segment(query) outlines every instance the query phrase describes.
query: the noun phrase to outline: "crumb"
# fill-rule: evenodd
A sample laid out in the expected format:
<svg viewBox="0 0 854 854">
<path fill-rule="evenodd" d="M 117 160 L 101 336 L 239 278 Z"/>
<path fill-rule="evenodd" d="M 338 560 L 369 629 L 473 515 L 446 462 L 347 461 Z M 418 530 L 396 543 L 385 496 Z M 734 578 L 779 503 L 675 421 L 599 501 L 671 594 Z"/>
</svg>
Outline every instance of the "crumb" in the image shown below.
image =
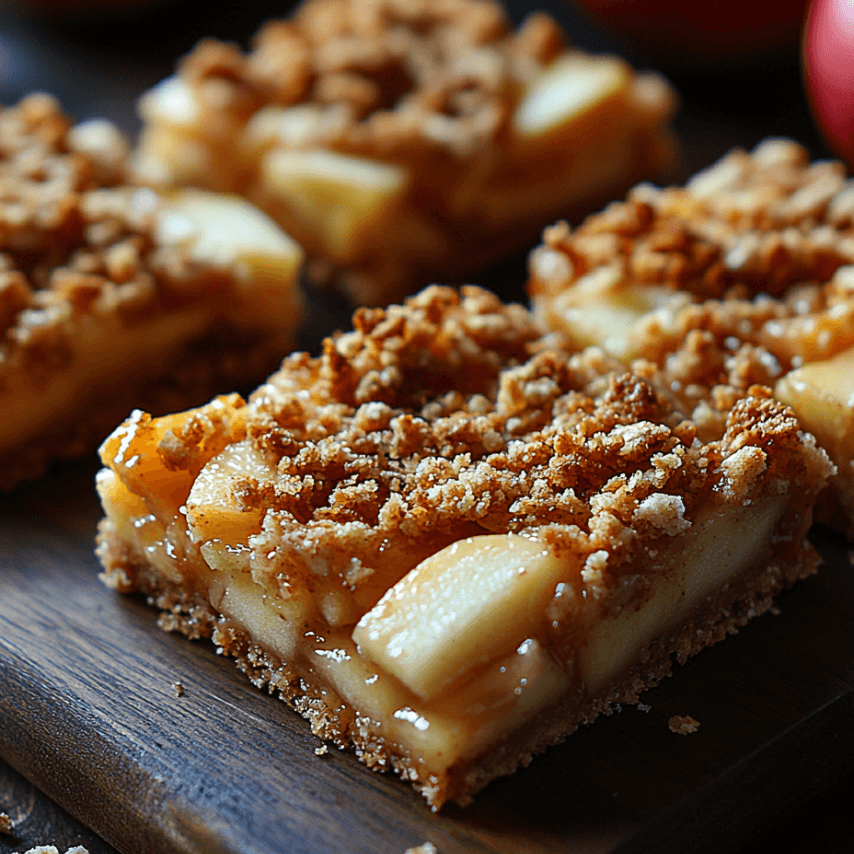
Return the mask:
<svg viewBox="0 0 854 854">
<path fill-rule="evenodd" d="M 56 847 L 52 845 L 48 845 L 46 846 L 37 846 L 27 850 L 24 854 L 61 854 Z M 75 846 L 68 849 L 64 854 L 89 854 L 88 850 L 82 846 Z M 18 852 L 14 852 L 14 854 L 18 854 Z"/>
<path fill-rule="evenodd" d="M 644 703 L 637 703 L 637 709 L 642 712 L 647 713 L 652 710 L 652 706 Z"/>
<path fill-rule="evenodd" d="M 0 812 L 0 833 L 5 834 L 12 834 L 13 830 L 13 823 L 9 815 L 4 812 Z"/>
<path fill-rule="evenodd" d="M 174 682 L 172 686 L 175 697 L 181 697 L 185 694 L 183 683 L 179 682 Z"/>
<path fill-rule="evenodd" d="M 674 715 L 669 719 L 668 724 L 670 731 L 678 734 L 685 735 L 691 734 L 695 732 L 699 729 L 700 723 L 691 716 L 684 716 Z"/>
<path fill-rule="evenodd" d="M 320 756 L 326 755 L 329 752 L 327 744 L 322 744 L 314 750 L 315 755 Z"/>
<path fill-rule="evenodd" d="M 405 854 L 437 854 L 437 849 L 431 842 L 424 842 L 423 844 L 406 850 Z"/>
</svg>

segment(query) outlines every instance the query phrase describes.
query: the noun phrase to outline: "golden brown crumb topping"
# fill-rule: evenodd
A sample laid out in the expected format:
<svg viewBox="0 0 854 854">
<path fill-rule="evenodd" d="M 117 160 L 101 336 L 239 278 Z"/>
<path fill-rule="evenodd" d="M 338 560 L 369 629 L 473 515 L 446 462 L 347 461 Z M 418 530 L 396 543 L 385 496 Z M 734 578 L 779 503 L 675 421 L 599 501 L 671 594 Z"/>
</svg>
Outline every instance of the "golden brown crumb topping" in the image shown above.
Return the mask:
<svg viewBox="0 0 854 854">
<path fill-rule="evenodd" d="M 752 153 L 736 150 L 681 187 L 656 188 L 642 184 L 629 193 L 627 201 L 613 205 L 572 231 L 563 223 L 545 231 L 544 247 L 560 255 L 541 250 L 534 260 L 531 285 L 533 294 L 552 295 L 572 285 L 592 270 L 608 266 L 628 283 L 661 286 L 688 291 L 699 298 L 749 298 L 761 293 L 781 297 L 795 285 L 827 282 L 840 267 L 854 262 L 854 187 L 840 162 L 809 162 L 808 154 L 800 145 L 784 140 L 769 140 L 759 145 Z"/>
<path fill-rule="evenodd" d="M 632 335 L 633 369 L 646 377 L 652 371 L 668 384 L 670 393 L 697 426 L 701 437 L 719 434 L 722 415 L 755 385 L 772 386 L 784 375 L 805 362 L 825 358 L 854 343 L 854 306 L 849 289 L 854 283 L 850 268 L 844 267 L 826 285 L 804 285 L 794 288 L 781 298 L 711 300 L 682 308 L 673 316 L 648 315 L 638 323 Z"/>
<path fill-rule="evenodd" d="M 814 491 L 830 467 L 787 408 L 772 399 L 767 388 L 756 387 L 720 415 L 720 433 L 702 442 L 668 395 L 665 373 L 632 374 L 594 350 L 570 356 L 552 337 L 541 338 L 522 307 L 505 305 L 488 292 L 470 287 L 461 292 L 433 286 L 401 306 L 357 313 L 355 331 L 329 338 L 319 359 L 296 353 L 251 399 L 244 412 L 247 435 L 264 471 L 240 479 L 236 499 L 242 510 L 265 510 L 263 531 L 252 540 L 256 555 L 270 554 L 270 570 L 277 570 L 277 548 L 310 561 L 332 553 L 353 555 L 352 576 L 342 580 L 351 588 L 362 581 L 359 571 L 402 534 L 416 559 L 422 547 L 484 532 L 538 533 L 546 541 L 588 557 L 598 552 L 622 565 L 639 545 L 685 531 L 700 504 L 710 501 L 748 503 L 764 494 L 776 494 L 793 480 Z M 189 437 L 187 459 L 198 444 Z"/>
<path fill-rule="evenodd" d="M 95 121 L 74 126 L 52 97 L 35 94 L 0 112 L 0 352 L 6 360 L 28 358 L 33 368 L 54 366 L 68 360 L 68 322 L 82 315 L 141 316 L 156 306 L 182 304 L 188 296 L 232 277 L 228 270 L 194 260 L 183 242 L 156 233 L 155 215 L 162 201 L 155 193 L 120 185 L 127 144 L 113 125 Z"/>
<path fill-rule="evenodd" d="M 854 343 L 854 181 L 847 179 L 841 162 L 809 162 L 806 150 L 789 141 L 769 140 L 749 154 L 736 150 L 684 186 L 658 189 L 643 185 L 631 192 L 626 202 L 613 205 L 572 232 L 564 222 L 545 230 L 543 244 L 532 253 L 530 291 L 540 310 L 553 322 L 573 326 L 572 307 L 563 319 L 562 297 L 578 294 L 571 306 L 585 306 L 584 292 L 594 280 L 606 283 L 606 299 L 620 300 L 620 294 L 660 289 L 689 293 L 694 303 L 675 303 L 658 311 L 639 312 L 623 332 L 627 340 L 624 356 L 643 360 L 632 365 L 640 374 L 662 371 L 670 392 L 698 427 L 701 437 L 719 434 L 722 415 L 755 384 L 772 386 L 781 376 L 807 362 L 829 358 Z"/>
<path fill-rule="evenodd" d="M 245 54 L 236 46 L 206 39 L 186 59 L 180 71 L 206 106 L 218 113 L 244 120 L 262 105 L 310 103 L 335 108 L 301 127 L 298 148 L 331 145 L 355 152 L 368 151 L 394 159 L 396 151 L 409 160 L 418 149 L 447 149 L 461 156 L 476 150 L 484 138 L 492 138 L 508 121 L 510 108 L 521 92 L 521 82 L 556 57 L 565 44 L 557 24 L 546 14 L 536 13 L 514 34 L 500 5 L 490 0 L 311 0 L 300 6 L 290 20 L 268 22 L 256 37 L 252 50 Z"/>
<path fill-rule="evenodd" d="M 114 167 L 127 146 L 117 132 L 111 134 L 104 126 L 92 125 L 77 134 L 71 133 L 71 122 L 50 96 L 38 94 L 23 99 L 16 107 L 4 109 L 0 115 L 0 187 L 2 191 L 0 206 L 0 234 L 5 252 L 22 253 L 46 252 L 59 241 L 67 244 L 67 237 L 79 228 L 74 203 L 74 195 L 100 185 L 116 183 L 120 175 Z M 100 135 L 101 145 L 96 149 L 86 144 L 87 138 L 92 143 L 94 135 Z"/>
</svg>

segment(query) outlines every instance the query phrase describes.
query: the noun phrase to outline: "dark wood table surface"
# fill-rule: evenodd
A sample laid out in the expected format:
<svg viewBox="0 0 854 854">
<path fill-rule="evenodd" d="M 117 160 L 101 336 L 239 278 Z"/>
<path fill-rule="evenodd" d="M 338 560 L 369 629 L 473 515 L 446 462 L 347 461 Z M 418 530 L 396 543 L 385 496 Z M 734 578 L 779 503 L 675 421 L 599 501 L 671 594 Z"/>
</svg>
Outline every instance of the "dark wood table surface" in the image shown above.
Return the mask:
<svg viewBox="0 0 854 854">
<path fill-rule="evenodd" d="M 631 709 L 545 757 L 528 772 L 489 791 L 470 817 L 452 810 L 445 830 L 403 786 L 363 771 L 351 757 L 327 757 L 357 792 L 374 787 L 401 825 L 383 839 L 391 852 L 423 840 L 412 835 L 439 828 L 456 850 L 464 850 L 465 827 L 498 828 L 500 815 L 515 813 L 512 804 L 524 803 L 536 850 L 546 850 L 560 838 L 574 841 L 550 850 L 689 850 L 771 851 L 785 843 L 799 851 L 854 852 L 854 720 L 851 682 L 854 657 L 854 601 L 846 543 L 820 530 L 815 537 L 828 557 L 828 570 L 784 596 L 782 616 L 765 618 L 722 646 L 704 655 L 649 697 L 654 710 L 645 716 Z M 81 760 L 104 746 L 75 743 L 62 754 L 61 737 L 75 731 L 65 706 L 34 690 L 27 672 L 12 672 L 17 613 L 25 614 L 28 602 L 12 603 L 12 588 L 39 591 L 52 583 L 69 604 L 94 608 L 91 616 L 78 615 L 80 637 L 96 647 L 98 612 L 117 612 L 164 654 L 164 661 L 208 669 L 249 718 L 259 702 L 264 718 L 280 719 L 290 746 L 312 754 L 296 763 L 301 768 L 319 760 L 310 749 L 317 741 L 284 708 L 248 688 L 232 668 L 205 648 L 156 632 L 153 615 L 136 600 L 88 599 L 96 567 L 89 548 L 98 510 L 91 493 L 92 462 L 82 462 L 0 501 L 0 806 L 15 822 L 14 836 L 0 836 L 0 854 L 21 851 L 34 844 L 85 845 L 92 854 L 111 854 L 116 850 L 89 827 L 98 827 L 128 854 L 147 848 L 145 827 L 128 832 L 114 816 L 105 819 L 111 796 L 96 785 L 98 771 Z M 205 34 L 245 41 L 263 19 L 281 13 L 289 3 L 236 4 L 215 0 L 201 6 L 183 1 L 167 3 L 139 18 L 55 22 L 12 7 L 0 9 L 0 101 L 10 103 L 32 90 L 53 91 L 76 118 L 106 115 L 132 135 L 138 127 L 133 104 L 138 94 L 170 72 L 176 60 Z M 703 75 L 669 69 L 684 101 L 677 125 L 684 145 L 684 176 L 710 163 L 734 145 L 749 147 L 768 135 L 789 136 L 806 144 L 815 156 L 826 156 L 803 99 L 797 56 L 772 67 Z M 602 801 L 588 794 L 564 818 L 549 797 L 548 788 L 562 761 L 582 762 L 592 767 L 623 750 L 636 761 L 651 761 L 653 749 L 674 753 L 645 784 L 637 768 L 623 776 L 638 789 L 631 797 L 614 785 L 627 829 L 615 826 L 612 840 L 601 832 Z M 704 686 L 725 684 L 731 667 L 737 684 L 767 670 L 779 675 L 779 688 L 765 686 L 758 702 L 768 704 L 768 722 L 752 704 L 741 721 Z M 541 3 L 564 22 L 578 44 L 596 50 L 618 50 L 642 65 L 646 58 L 635 46 L 618 40 L 578 17 L 563 0 Z M 691 780 L 691 796 L 680 805 L 678 793 L 666 792 L 668 766 L 675 786 L 695 753 L 720 774 Z M 663 733 L 668 710 L 702 715 L 704 728 L 689 740 Z M 342 317 L 319 303 L 306 324 L 305 342 L 310 347 Z M 43 653 L 53 641 L 66 657 L 75 642 L 46 619 L 34 647 Z M 521 299 L 522 259 L 500 283 L 502 292 Z M 598 835 L 579 845 L 578 817 L 587 808 Z M 173 677 L 194 686 L 194 674 L 162 674 L 165 703 Z M 472 845 L 480 850 L 511 850 L 493 840 L 494 848 L 482 848 L 484 836 L 473 832 Z M 773 658 L 779 649 L 792 658 L 792 669 Z M 511 3 L 516 19 L 535 4 Z M 112 784 L 121 784 L 119 760 L 111 765 Z M 650 803 L 672 804 L 653 819 Z M 545 799 L 541 807 L 529 799 L 531 788 Z M 62 679 L 40 659 L 46 678 Z M 127 791 L 139 783 L 128 766 Z M 182 713 L 192 717 L 192 689 Z M 73 563 L 73 571 L 59 573 L 63 559 Z M 38 520 L 38 508 L 50 505 L 50 513 Z M 55 760 L 59 754 L 76 758 L 63 765 Z M 198 837 L 198 851 L 215 850 Z M 353 837 L 352 850 L 363 850 L 363 841 Z"/>
</svg>

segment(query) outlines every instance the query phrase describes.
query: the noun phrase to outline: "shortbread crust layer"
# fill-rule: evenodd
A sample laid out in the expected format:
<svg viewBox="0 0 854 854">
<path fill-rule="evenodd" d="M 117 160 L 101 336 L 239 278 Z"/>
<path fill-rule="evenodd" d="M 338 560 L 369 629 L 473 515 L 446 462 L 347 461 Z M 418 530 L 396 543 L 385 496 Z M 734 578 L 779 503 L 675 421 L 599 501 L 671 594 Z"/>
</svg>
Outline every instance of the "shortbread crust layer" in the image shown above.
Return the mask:
<svg viewBox="0 0 854 854">
<path fill-rule="evenodd" d="M 564 222 L 545 230 L 543 242 L 531 255 L 529 288 L 536 315 L 547 328 L 560 329 L 577 348 L 596 343 L 621 360 L 642 370 L 636 359 L 666 370 L 673 378 L 672 393 L 701 430 L 719 430 L 719 419 L 709 401 L 719 398 L 732 401 L 756 383 L 773 387 L 776 396 L 795 410 L 805 430 L 813 433 L 839 468 L 821 502 L 819 519 L 854 536 L 854 424 L 852 368 L 854 361 L 854 185 L 841 162 L 811 162 L 805 149 L 787 140 L 767 140 L 750 153 L 736 150 L 680 187 L 637 186 L 626 198 L 572 230 Z"/>
<path fill-rule="evenodd" d="M 431 288 L 401 306 L 356 312 L 353 331 L 328 338 L 320 358 L 295 353 L 248 401 L 224 396 L 195 411 L 154 419 L 138 411 L 103 445 L 99 489 L 106 512 L 98 547 L 107 583 L 123 591 L 142 590 L 162 612 L 162 625 L 193 637 L 208 636 L 260 685 L 285 698 L 324 739 L 352 748 L 372 768 L 393 769 L 419 789 L 435 809 L 450 799 L 466 803 L 476 791 L 619 702 L 631 702 L 669 672 L 673 656 L 682 661 L 770 607 L 773 594 L 815 570 L 818 559 L 805 538 L 814 499 L 833 467 L 785 407 L 760 386 L 733 403 L 717 436 L 702 439 L 668 394 L 667 376 L 651 368 L 641 377 L 595 350 L 572 356 L 554 335 L 543 339 L 528 313 L 477 289 Z"/>
<path fill-rule="evenodd" d="M 173 75 L 141 98 L 143 132 L 135 158 L 137 178 L 155 184 L 185 184 L 244 194 L 270 214 L 305 247 L 313 261 L 309 269 L 320 282 L 331 278 L 344 287 L 356 305 L 385 304 L 432 282 L 461 283 L 501 259 L 531 246 L 543 225 L 557 216 L 579 216 L 621 193 L 639 179 L 662 177 L 675 163 L 675 143 L 668 123 L 677 102 L 670 86 L 655 73 L 636 74 L 617 57 L 597 57 L 566 47 L 564 36 L 550 16 L 535 12 L 514 32 L 500 4 L 487 0 L 424 0 L 402 3 L 392 0 L 306 0 L 288 20 L 267 22 L 248 51 L 209 39 L 197 45 Z"/>
<path fill-rule="evenodd" d="M 132 406 L 144 404 L 159 413 L 205 401 L 224 384 L 251 387 L 272 370 L 293 338 L 300 302 L 296 279 L 301 257 L 299 248 L 262 214 L 243 200 L 189 190 L 167 195 L 127 185 L 125 175 L 128 146 L 117 130 L 106 122 L 93 121 L 74 126 L 51 97 L 36 94 L 0 112 L 0 351 L 0 406 L 6 416 L 0 426 L 0 489 L 37 476 L 51 460 L 89 452 Z"/>
</svg>

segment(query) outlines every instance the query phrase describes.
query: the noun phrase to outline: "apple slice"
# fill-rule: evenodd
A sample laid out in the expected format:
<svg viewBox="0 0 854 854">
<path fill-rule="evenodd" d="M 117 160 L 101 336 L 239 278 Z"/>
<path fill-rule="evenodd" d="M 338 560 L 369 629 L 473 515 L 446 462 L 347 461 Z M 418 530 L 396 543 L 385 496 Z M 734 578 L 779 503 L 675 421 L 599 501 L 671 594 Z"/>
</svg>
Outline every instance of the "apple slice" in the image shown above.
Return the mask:
<svg viewBox="0 0 854 854">
<path fill-rule="evenodd" d="M 230 546 L 245 546 L 250 536 L 259 531 L 266 510 L 265 506 L 243 506 L 238 497 L 241 493 L 240 484 L 248 479 L 256 479 L 263 482 L 270 481 L 273 474 L 254 443 L 250 440 L 244 440 L 228 446 L 219 454 L 207 463 L 196 478 L 186 502 L 187 520 L 191 537 L 197 541 L 206 541 L 214 538 Z"/>
<path fill-rule="evenodd" d="M 657 311 L 660 320 L 666 323 L 667 317 L 690 302 L 690 295 L 669 288 L 652 286 L 637 286 L 624 283 L 622 274 L 617 268 L 603 267 L 582 277 L 573 285 L 551 300 L 543 300 L 539 306 L 535 297 L 535 307 L 538 312 L 547 312 L 549 325 L 556 326 L 569 336 L 573 345 L 580 349 L 589 346 L 599 346 L 615 357 L 632 358 L 632 335 L 634 327 L 647 315 Z M 536 272 L 537 255 L 532 257 L 532 269 Z"/>
<path fill-rule="evenodd" d="M 515 132 L 522 138 L 539 137 L 551 134 L 564 125 L 571 124 L 602 104 L 626 91 L 631 79 L 631 72 L 622 62 L 606 57 L 595 58 L 576 55 L 568 55 L 549 66 L 532 84 L 515 110 L 512 123 Z"/>
<path fill-rule="evenodd" d="M 143 119 L 150 124 L 163 123 L 187 129 L 199 126 L 203 119 L 203 110 L 190 84 L 179 76 L 171 76 L 164 79 L 141 97 L 139 103 L 139 111 Z"/>
<path fill-rule="evenodd" d="M 242 399 L 236 394 L 219 397 L 199 408 L 156 418 L 138 409 L 106 438 L 99 451 L 102 463 L 113 471 L 132 493 L 143 496 L 151 512 L 162 519 L 169 519 L 176 515 L 188 496 L 194 480 L 204 465 L 232 442 L 242 439 L 245 435 L 245 416 Z M 165 450 L 180 446 L 183 458 L 179 464 L 177 454 Z"/>
<path fill-rule="evenodd" d="M 589 690 L 594 694 L 605 689 L 623 672 L 636 662 L 645 648 L 661 633 L 682 625 L 683 620 L 709 596 L 733 581 L 756 561 L 768 544 L 770 537 L 786 506 L 787 497 L 761 498 L 750 505 L 737 504 L 706 508 L 694 519 L 690 529 L 658 552 L 655 562 L 661 568 L 650 587 L 650 594 L 638 602 L 637 583 L 632 588 L 632 599 L 602 619 L 592 621 L 585 643 L 579 650 L 579 668 Z"/>
<path fill-rule="evenodd" d="M 522 642 L 542 615 L 547 602 L 554 594 L 556 584 L 577 571 L 569 562 L 559 559 L 540 542 L 515 535 L 486 535 L 458 541 L 420 563 L 384 595 L 374 608 L 363 617 L 352 634 L 362 653 L 421 697 L 430 699 L 474 667 L 509 654 Z"/>
<path fill-rule="evenodd" d="M 261 166 L 264 184 L 277 201 L 283 205 L 299 223 L 300 228 L 319 234 L 325 245 L 324 250 L 340 260 L 358 251 L 360 234 L 376 230 L 381 221 L 393 228 L 392 218 L 408 186 L 407 170 L 399 166 L 325 150 L 295 151 L 274 148 L 263 157 Z"/>
<path fill-rule="evenodd" d="M 191 256 L 200 262 L 229 268 L 235 272 L 235 301 L 229 316 L 233 322 L 253 328 L 280 330 L 283 326 L 283 319 L 298 316 L 300 309 L 300 293 L 296 284 L 303 258 L 302 248 L 269 217 L 253 205 L 238 196 L 190 189 L 180 189 L 166 196 L 159 213 L 157 224 L 157 237 L 165 243 L 186 242 L 190 247 Z"/>
<path fill-rule="evenodd" d="M 782 402 L 792 407 L 805 428 L 814 434 L 821 445 L 828 449 L 834 457 L 842 452 L 850 458 L 854 447 L 854 348 L 848 348 L 829 359 L 810 362 L 788 373 L 777 382 L 774 395 Z"/>
</svg>

